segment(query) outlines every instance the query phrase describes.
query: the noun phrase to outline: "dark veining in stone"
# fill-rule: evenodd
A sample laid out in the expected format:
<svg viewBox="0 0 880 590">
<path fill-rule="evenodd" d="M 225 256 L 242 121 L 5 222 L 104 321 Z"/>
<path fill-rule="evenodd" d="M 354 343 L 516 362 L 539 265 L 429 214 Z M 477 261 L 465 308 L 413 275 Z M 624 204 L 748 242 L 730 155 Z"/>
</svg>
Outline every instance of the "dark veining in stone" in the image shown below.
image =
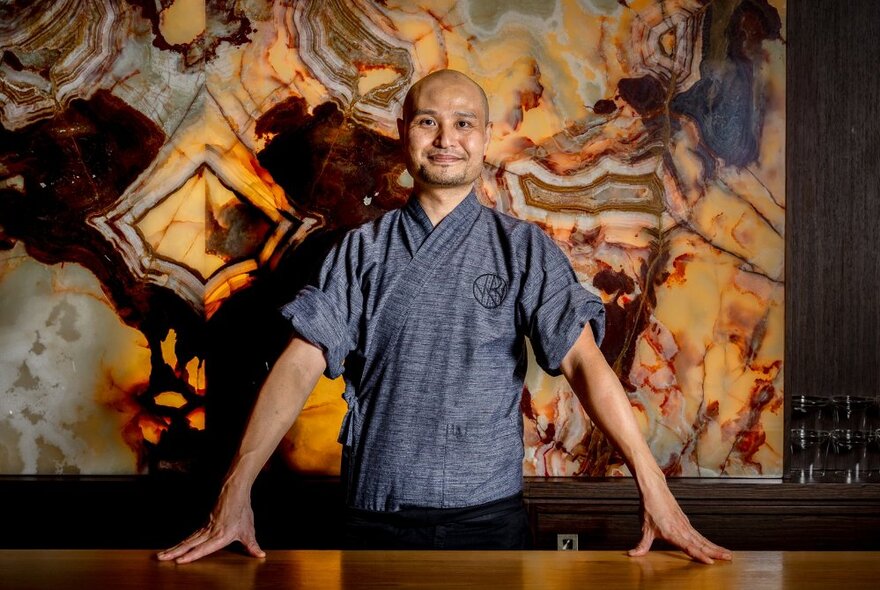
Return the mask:
<svg viewBox="0 0 880 590">
<path fill-rule="evenodd" d="M 405 168 L 398 141 L 385 137 L 346 118 L 334 103 L 322 103 L 309 115 L 304 101 L 296 96 L 274 107 L 258 120 L 256 130 L 258 135 L 276 134 L 258 156 L 260 164 L 270 172 L 277 183 L 283 187 L 289 199 L 297 208 L 322 214 L 332 225 L 328 229 L 353 228 L 405 203 L 409 190 L 399 185 L 396 181 Z M 372 200 L 370 206 L 364 203 L 365 196 Z"/>
<path fill-rule="evenodd" d="M 13 387 L 22 388 L 28 390 L 36 390 L 40 384 L 40 379 L 32 374 L 25 360 L 19 367 L 18 376 L 15 382 L 13 382 Z"/>
<path fill-rule="evenodd" d="M 37 333 L 36 338 L 30 350 L 32 352 L 37 355 L 41 355 L 46 349 L 46 346 L 41 342 L 39 337 L 39 333 Z"/>
<path fill-rule="evenodd" d="M 206 253 L 219 256 L 229 263 L 253 257 L 257 255 L 271 229 L 270 222 L 260 210 L 239 197 L 239 200 L 225 204 L 215 217 L 214 213 L 209 206 L 206 213 Z"/>
<path fill-rule="evenodd" d="M 656 115 L 664 108 L 667 92 L 662 82 L 652 76 L 648 75 L 640 78 L 622 78 L 618 84 L 618 94 L 643 117 Z"/>
<path fill-rule="evenodd" d="M 593 109 L 595 113 L 601 115 L 605 115 L 610 114 L 617 110 L 617 107 L 613 100 L 606 99 L 601 99 L 595 103 Z"/>
<path fill-rule="evenodd" d="M 29 408 L 22 409 L 21 415 L 25 417 L 31 424 L 35 425 L 43 419 L 42 415 L 36 414 L 31 412 Z"/>
<path fill-rule="evenodd" d="M 608 268 L 600 271 L 593 277 L 593 285 L 610 295 L 619 295 L 625 293 L 632 293 L 635 285 L 633 280 L 623 272 L 617 272 Z"/>
<path fill-rule="evenodd" d="M 191 42 L 183 44 L 171 44 L 164 38 L 159 27 L 161 11 L 174 3 L 168 0 L 163 0 L 160 7 L 154 0 L 125 0 L 131 5 L 139 9 L 143 18 L 150 22 L 153 34 L 153 45 L 159 49 L 178 52 L 184 56 L 187 65 L 202 64 L 213 59 L 220 44 L 225 42 L 237 46 L 250 42 L 250 35 L 255 31 L 246 15 L 242 14 L 236 0 L 209 0 L 206 4 L 206 31 L 198 36 Z"/>
<path fill-rule="evenodd" d="M 700 67 L 701 79 L 686 92 L 674 97 L 671 106 L 675 112 L 692 118 L 700 129 L 703 141 L 719 157 L 729 164 L 742 167 L 754 162 L 758 156 L 764 105 L 756 103 L 756 97 L 762 95 L 754 86 L 759 83 L 754 70 L 760 65 L 761 41 L 780 38 L 781 21 L 777 11 L 764 0 L 745 0 L 734 9 L 726 26 L 712 19 L 724 19 L 730 7 L 729 2 L 722 2 L 707 9 L 704 31 L 704 54 Z M 712 38 L 723 27 L 724 38 Z"/>
<path fill-rule="evenodd" d="M 106 91 L 99 91 L 89 100 L 75 100 L 59 115 L 12 132 L 0 128 L 0 163 L 8 177 L 19 175 L 24 178 L 24 189 L 0 188 L 0 241 L 9 247 L 22 240 L 30 256 L 43 263 L 77 262 L 95 274 L 122 321 L 144 333 L 151 351 L 151 380 L 128 393 L 141 402 L 142 411 L 156 415 L 155 408 L 145 401 L 164 391 L 181 391 L 191 398 L 195 397 L 182 375 L 169 369 L 162 358 L 161 343 L 172 327 L 177 335 L 177 357 L 182 366 L 203 352 L 203 320 L 182 299 L 168 289 L 131 276 L 121 256 L 107 240 L 85 222 L 89 216 L 111 210 L 127 187 L 149 166 L 167 137 L 152 121 Z M 201 434 L 190 429 L 182 413 L 176 414 L 166 434 L 169 441 L 186 442 L 179 446 L 162 441 L 158 447 L 143 441 L 135 421 L 125 427 L 122 434 L 138 455 L 138 467 L 156 470 L 159 465 L 177 465 L 186 470 L 198 454 Z M 73 337 L 60 307 L 50 317 L 50 323 L 61 321 L 62 337 Z"/>
<path fill-rule="evenodd" d="M 81 337 L 81 333 L 77 330 L 75 326 L 78 316 L 78 312 L 74 306 L 65 300 L 58 303 L 52 310 L 49 317 L 46 322 L 47 327 L 58 325 L 58 334 L 65 340 L 72 343 Z"/>
<path fill-rule="evenodd" d="M 653 309 L 656 308 L 656 287 L 663 284 L 664 276 L 661 270 L 666 268 L 669 258 L 668 250 L 663 245 L 665 235 L 655 230 L 647 230 L 655 235 L 650 247 L 650 257 L 640 265 L 638 279 L 642 293 L 620 305 L 616 299 L 621 295 L 634 292 L 635 283 L 621 271 L 614 271 L 609 268 L 604 269 L 595 275 L 593 285 L 613 298 L 605 305 L 607 330 L 601 348 L 603 354 L 615 371 L 626 391 L 633 392 L 638 388 L 628 378 L 635 359 L 637 338 L 648 326 Z"/>
<path fill-rule="evenodd" d="M 18 447 L 21 439 L 21 433 L 7 420 L 0 420 L 0 452 L 0 461 L 7 465 L 9 473 L 20 473 L 24 468 L 24 464 L 20 450 Z"/>
<path fill-rule="evenodd" d="M 24 177 L 24 195 L 0 188 L 0 220 L 9 235 L 30 235 L 48 242 L 68 240 L 72 225 L 80 225 L 86 214 L 98 213 L 113 205 L 127 187 L 154 158 L 165 139 L 164 134 L 152 121 L 108 92 L 99 90 L 90 100 L 74 100 L 67 109 L 53 119 L 39 122 L 14 132 L 0 130 L 0 143 L 5 147 L 0 154 L 0 162 L 7 170 L 7 176 L 20 175 Z"/>
</svg>

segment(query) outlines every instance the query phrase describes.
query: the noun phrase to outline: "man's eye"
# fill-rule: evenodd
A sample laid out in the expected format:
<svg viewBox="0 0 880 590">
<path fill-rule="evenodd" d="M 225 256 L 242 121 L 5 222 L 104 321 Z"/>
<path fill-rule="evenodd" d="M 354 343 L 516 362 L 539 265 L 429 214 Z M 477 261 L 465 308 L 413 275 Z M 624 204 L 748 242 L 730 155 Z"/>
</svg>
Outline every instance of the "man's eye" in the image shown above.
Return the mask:
<svg viewBox="0 0 880 590">
<path fill-rule="evenodd" d="M 459 121 L 457 125 L 461 128 L 469 128 L 473 126 L 471 122 L 467 121 Z"/>
<path fill-rule="evenodd" d="M 418 121 L 418 124 L 424 126 L 432 126 L 436 123 L 433 120 L 429 119 L 425 119 Z"/>
</svg>

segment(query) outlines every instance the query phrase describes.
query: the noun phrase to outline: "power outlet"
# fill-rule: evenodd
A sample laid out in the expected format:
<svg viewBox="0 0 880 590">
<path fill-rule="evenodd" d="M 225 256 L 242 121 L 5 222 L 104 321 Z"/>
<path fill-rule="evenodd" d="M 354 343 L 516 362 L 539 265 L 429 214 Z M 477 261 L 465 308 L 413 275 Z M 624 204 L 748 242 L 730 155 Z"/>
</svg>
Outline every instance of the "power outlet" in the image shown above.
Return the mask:
<svg viewBox="0 0 880 590">
<path fill-rule="evenodd" d="M 578 534 L 557 534 L 557 549 L 561 551 L 578 551 Z"/>
</svg>

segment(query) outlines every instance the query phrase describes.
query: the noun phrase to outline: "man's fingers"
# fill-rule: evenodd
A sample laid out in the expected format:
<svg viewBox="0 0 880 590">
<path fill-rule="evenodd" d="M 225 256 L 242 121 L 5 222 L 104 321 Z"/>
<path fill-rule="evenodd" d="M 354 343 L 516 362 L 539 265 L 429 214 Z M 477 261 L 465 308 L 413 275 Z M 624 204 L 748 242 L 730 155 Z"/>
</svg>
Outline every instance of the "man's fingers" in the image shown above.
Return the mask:
<svg viewBox="0 0 880 590">
<path fill-rule="evenodd" d="M 204 528 L 197 531 L 173 547 L 160 552 L 157 555 L 158 559 L 163 561 L 175 559 L 188 551 L 193 547 L 197 545 L 207 536 L 208 531 Z"/>
<path fill-rule="evenodd" d="M 685 548 L 685 553 L 689 555 L 693 559 L 702 563 L 711 565 L 715 561 L 703 551 L 701 547 L 695 546 L 689 546 Z"/>
<path fill-rule="evenodd" d="M 201 529 L 176 546 L 157 554 L 158 559 L 164 561 L 173 560 L 179 564 L 190 563 L 227 546 L 236 539 L 227 533 L 213 532 Z M 251 536 L 246 540 L 242 540 L 242 544 L 250 555 L 261 558 L 265 557 L 265 553 L 259 546 L 255 538 Z"/>
<path fill-rule="evenodd" d="M 729 561 L 733 559 L 733 555 L 731 551 L 706 540 L 707 546 L 703 550 L 706 554 L 715 559 L 719 559 Z"/>
<path fill-rule="evenodd" d="M 242 542 L 246 550 L 250 555 L 255 557 L 262 558 L 266 556 L 265 552 L 260 548 L 255 538 L 252 537 Z"/>
<path fill-rule="evenodd" d="M 677 543 L 683 548 L 687 554 L 696 560 L 708 564 L 713 564 L 715 559 L 732 560 L 732 553 L 728 550 L 721 547 L 713 543 L 692 529 L 684 535 L 684 543 Z"/>
<path fill-rule="evenodd" d="M 646 525 L 643 530 L 643 535 L 638 545 L 627 553 L 632 557 L 642 556 L 648 553 L 658 532 L 662 538 L 682 549 L 688 556 L 697 561 L 707 564 L 713 564 L 715 559 L 732 560 L 732 552 L 711 542 L 694 529 L 686 520 L 676 526 L 671 527 L 665 534 L 661 531 L 655 531 L 654 526 Z"/>
<path fill-rule="evenodd" d="M 641 539 L 636 547 L 628 552 L 628 555 L 634 557 L 646 555 L 649 551 L 655 537 L 653 531 L 649 528 L 645 528 Z"/>
<path fill-rule="evenodd" d="M 228 539 L 223 536 L 215 536 L 209 538 L 197 545 L 181 556 L 175 559 L 176 564 L 182 564 L 189 563 L 221 549 L 231 543 L 232 539 Z"/>
<path fill-rule="evenodd" d="M 716 559 L 723 559 L 728 560 L 732 559 L 732 555 L 730 551 L 713 543 L 704 537 L 700 537 L 701 541 L 701 550 L 706 554 Z"/>
</svg>

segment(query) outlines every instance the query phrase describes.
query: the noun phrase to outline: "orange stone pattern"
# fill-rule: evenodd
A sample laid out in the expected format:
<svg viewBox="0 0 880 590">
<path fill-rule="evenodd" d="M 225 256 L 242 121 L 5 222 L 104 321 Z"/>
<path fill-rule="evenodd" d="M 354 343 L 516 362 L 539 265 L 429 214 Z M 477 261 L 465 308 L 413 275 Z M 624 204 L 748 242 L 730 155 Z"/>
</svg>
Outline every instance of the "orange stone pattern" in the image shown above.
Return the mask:
<svg viewBox="0 0 880 590">
<path fill-rule="evenodd" d="M 399 150 L 396 122 L 407 87 L 423 75 L 446 67 L 463 71 L 486 89 L 494 128 L 478 196 L 485 205 L 542 226 L 569 257 L 581 283 L 605 302 L 608 324 L 602 350 L 623 384 L 641 429 L 668 476 L 781 476 L 783 460 L 784 241 L 785 219 L 785 0 L 382 0 L 162 0 L 62 0 L 46 3 L 12 2 L 0 14 L 0 474 L 191 472 L 229 459 L 260 385 L 291 335 L 277 310 L 307 282 L 328 249 L 343 232 L 405 203 L 411 184 Z M 549 377 L 531 362 L 522 397 L 526 475 L 626 475 L 628 470 L 603 434 L 591 424 L 564 379 Z M 340 448 L 335 439 L 345 410 L 341 381 L 321 380 L 269 468 L 319 474 L 339 473 Z"/>
</svg>

